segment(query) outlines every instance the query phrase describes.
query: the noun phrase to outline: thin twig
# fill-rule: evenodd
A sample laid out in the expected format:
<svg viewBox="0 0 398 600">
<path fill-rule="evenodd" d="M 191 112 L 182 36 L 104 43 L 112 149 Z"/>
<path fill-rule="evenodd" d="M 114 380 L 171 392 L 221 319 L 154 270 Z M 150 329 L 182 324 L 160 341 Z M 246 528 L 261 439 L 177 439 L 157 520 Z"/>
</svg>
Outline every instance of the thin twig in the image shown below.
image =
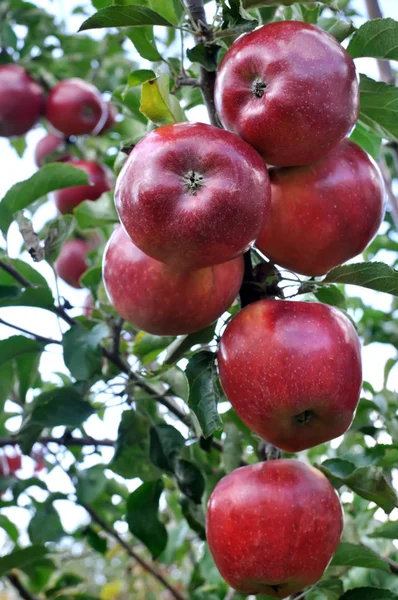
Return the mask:
<svg viewBox="0 0 398 600">
<path fill-rule="evenodd" d="M 213 38 L 213 33 L 207 23 L 203 0 L 185 0 L 189 16 L 195 31 L 195 36 L 198 42 L 204 42 L 205 52 L 208 52 L 210 59 L 212 51 L 209 45 Z M 209 115 L 210 123 L 214 126 L 219 126 L 216 111 L 214 99 L 214 90 L 216 73 L 207 71 L 202 65 L 200 68 L 200 85 L 205 105 Z"/>
<path fill-rule="evenodd" d="M 115 445 L 115 441 L 106 439 L 98 440 L 91 437 L 78 438 L 68 434 L 60 437 L 48 436 L 44 436 L 38 439 L 35 443 L 46 445 L 52 443 L 64 446 L 77 446 L 81 447 L 86 446 L 108 446 L 112 447 Z M 0 447 L 21 445 L 21 440 L 16 437 L 4 438 L 6 437 L 0 437 Z"/>
<path fill-rule="evenodd" d="M 139 563 L 141 567 L 149 573 L 171 593 L 176 600 L 186 600 L 184 596 L 170 583 L 166 580 L 164 576 L 160 573 L 148 562 L 136 553 L 131 547 L 116 531 L 112 526 L 103 520 L 91 506 L 83 503 L 82 505 L 89 514 L 94 522 L 95 522 L 112 537 L 126 550 L 127 554 Z"/>
<path fill-rule="evenodd" d="M 14 572 L 7 574 L 7 579 L 18 592 L 23 600 L 38 600 L 37 597 L 30 593 L 25 587 L 18 576 L 15 572 Z"/>
<path fill-rule="evenodd" d="M 175 403 L 173 399 L 159 393 L 148 383 L 131 370 L 129 364 L 122 359 L 119 350 L 112 351 L 100 345 L 102 355 L 120 369 L 120 371 L 128 375 L 129 379 L 135 383 L 139 387 L 147 392 L 156 401 L 165 407 L 189 428 L 193 427 L 190 415 L 181 410 Z M 25 287 L 32 287 L 31 283 L 18 273 L 15 268 L 0 260 L 0 267 L 11 275 L 17 281 Z M 78 325 L 77 321 L 68 315 L 64 307 L 61 306 L 50 309 L 61 317 L 66 322 L 71 325 Z M 216 440 L 212 440 L 212 445 L 216 450 L 222 451 L 222 444 Z M 37 335 L 25 330 L 25 333 L 30 335 L 36 339 L 38 339 Z"/>
<path fill-rule="evenodd" d="M 0 318 L 0 324 L 16 330 L 26 334 L 33 338 L 37 341 L 46 344 L 62 344 L 62 341 L 51 339 L 32 332 L 14 324 L 12 324 Z"/>
</svg>

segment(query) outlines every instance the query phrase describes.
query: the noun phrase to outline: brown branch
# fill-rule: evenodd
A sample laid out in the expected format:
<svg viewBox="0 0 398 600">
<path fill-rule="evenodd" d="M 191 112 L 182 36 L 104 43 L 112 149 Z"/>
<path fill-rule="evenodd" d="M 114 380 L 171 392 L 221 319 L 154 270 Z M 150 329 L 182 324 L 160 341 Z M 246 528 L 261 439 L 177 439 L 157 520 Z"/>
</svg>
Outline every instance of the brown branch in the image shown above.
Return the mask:
<svg viewBox="0 0 398 600">
<path fill-rule="evenodd" d="M 16 330 L 26 334 L 33 338 L 37 341 L 46 344 L 62 344 L 62 341 L 56 340 L 39 335 L 32 332 L 14 324 L 12 324 L 0 318 L 0 324 Z"/>
<path fill-rule="evenodd" d="M 19 593 L 20 597 L 24 600 L 38 600 L 37 597 L 30 593 L 25 587 L 22 583 L 18 576 L 15 572 L 13 572 L 7 575 L 8 580 L 12 585 Z"/>
<path fill-rule="evenodd" d="M 213 34 L 207 23 L 203 0 L 185 0 L 186 5 L 189 16 L 194 28 L 197 41 L 204 43 L 205 51 L 208 55 L 210 61 L 212 58 L 212 51 L 209 44 L 213 38 Z M 216 73 L 207 71 L 202 65 L 200 68 L 200 85 L 205 105 L 209 115 L 210 123 L 214 126 L 219 126 L 217 118 L 214 100 L 214 90 Z"/>
<path fill-rule="evenodd" d="M 82 505 L 89 514 L 94 522 L 95 522 L 124 548 L 129 556 L 133 558 L 141 567 L 149 573 L 171 593 L 176 600 L 186 600 L 184 596 L 171 584 L 166 580 L 164 576 L 160 573 L 148 562 L 136 553 L 126 541 L 116 532 L 111 525 L 104 521 L 90 505 L 82 503 Z"/>
<path fill-rule="evenodd" d="M 378 60 L 377 61 L 378 68 L 381 80 L 387 83 L 394 83 L 395 79 L 391 66 L 389 62 L 390 61 Z M 365 0 L 368 14 L 370 19 L 375 19 L 384 18 L 380 8 L 378 0 Z"/>
</svg>

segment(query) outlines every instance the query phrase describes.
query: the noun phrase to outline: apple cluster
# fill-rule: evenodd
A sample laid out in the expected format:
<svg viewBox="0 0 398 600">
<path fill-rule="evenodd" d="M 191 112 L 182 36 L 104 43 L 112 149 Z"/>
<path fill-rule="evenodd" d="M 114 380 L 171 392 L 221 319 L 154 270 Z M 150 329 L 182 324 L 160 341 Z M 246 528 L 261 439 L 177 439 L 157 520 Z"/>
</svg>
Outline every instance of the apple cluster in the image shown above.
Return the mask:
<svg viewBox="0 0 398 600">
<path fill-rule="evenodd" d="M 62 214 L 71 213 L 75 207 L 85 200 L 96 201 L 104 192 L 113 188 L 113 182 L 109 172 L 105 168 L 93 161 L 75 159 L 71 153 L 71 141 L 78 135 L 99 135 L 112 128 L 115 123 L 116 114 L 115 107 L 104 100 L 96 87 L 78 78 L 73 78 L 62 81 L 51 89 L 47 98 L 41 85 L 34 80 L 21 65 L 9 64 L 0 67 L 0 136 L 7 137 L 19 136 L 26 133 L 44 116 L 51 129 L 38 143 L 35 150 L 35 161 L 38 168 L 49 162 L 68 162 L 87 173 L 90 184 L 60 189 L 53 194 L 58 211 Z M 81 239 L 73 239 L 66 242 L 63 246 L 55 266 L 58 275 L 73 287 L 80 288 L 80 278 L 88 268 L 87 255 L 92 248 L 92 241 Z"/>
<path fill-rule="evenodd" d="M 139 329 L 158 335 L 188 334 L 209 325 L 229 307 L 243 282 L 243 253 L 253 244 L 278 266 L 308 276 L 318 276 L 360 253 L 376 234 L 384 213 L 384 186 L 377 166 L 361 148 L 347 139 L 357 120 L 359 107 L 358 79 L 352 58 L 332 36 L 311 24 L 288 21 L 271 23 L 239 38 L 227 51 L 218 70 L 215 89 L 215 106 L 224 129 L 200 123 L 178 123 L 153 130 L 133 148 L 116 182 L 115 201 L 122 226 L 114 231 L 103 257 L 103 279 L 110 301 L 120 315 Z M 291 454 L 341 436 L 350 425 L 359 400 L 362 381 L 360 341 L 350 320 L 340 311 L 322 303 L 273 300 L 260 300 L 245 307 L 228 323 L 219 343 L 218 364 L 222 388 L 242 421 L 265 441 Z M 321 472 L 296 460 L 282 459 L 240 468 L 221 479 L 210 497 L 207 515 L 207 539 L 216 565 L 227 582 L 238 592 L 283 598 L 319 581 L 338 545 L 343 526 L 341 505 L 331 484 Z"/>
</svg>

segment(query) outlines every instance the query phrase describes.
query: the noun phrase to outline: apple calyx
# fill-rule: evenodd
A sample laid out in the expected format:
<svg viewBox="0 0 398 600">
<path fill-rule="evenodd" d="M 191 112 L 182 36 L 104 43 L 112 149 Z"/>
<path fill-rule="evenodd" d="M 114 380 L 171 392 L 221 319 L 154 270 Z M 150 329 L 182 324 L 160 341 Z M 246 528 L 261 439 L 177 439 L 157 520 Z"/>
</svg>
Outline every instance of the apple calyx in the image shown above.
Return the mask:
<svg viewBox="0 0 398 600">
<path fill-rule="evenodd" d="M 182 177 L 184 185 L 187 189 L 192 195 L 196 195 L 197 191 L 204 185 L 204 178 L 201 174 L 194 171 L 195 170 L 190 170 Z"/>
<path fill-rule="evenodd" d="M 306 410 L 301 413 L 297 415 L 294 416 L 294 420 L 300 425 L 304 425 L 308 423 L 314 419 L 315 415 L 316 414 L 312 411 L 310 410 Z"/>
<path fill-rule="evenodd" d="M 267 83 L 263 80 L 259 78 L 257 78 L 253 81 L 251 91 L 252 91 L 252 95 L 257 98 L 261 98 L 263 97 L 265 93 L 265 89 L 267 88 Z"/>
</svg>

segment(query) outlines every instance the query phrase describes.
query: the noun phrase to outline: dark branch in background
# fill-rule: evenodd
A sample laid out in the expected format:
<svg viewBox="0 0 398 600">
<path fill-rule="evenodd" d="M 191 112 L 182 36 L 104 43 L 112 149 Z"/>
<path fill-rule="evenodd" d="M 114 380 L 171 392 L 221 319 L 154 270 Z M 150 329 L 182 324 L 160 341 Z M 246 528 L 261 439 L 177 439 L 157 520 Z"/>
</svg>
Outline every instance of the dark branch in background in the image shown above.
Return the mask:
<svg viewBox="0 0 398 600">
<path fill-rule="evenodd" d="M 253 302 L 253 291 L 252 287 L 253 279 L 253 270 L 251 254 L 250 248 L 244 255 L 244 272 L 243 283 L 240 289 L 239 294 L 241 306 L 243 308 L 249 304 Z"/>
<path fill-rule="evenodd" d="M 38 598 L 29 592 L 22 583 L 18 576 L 14 573 L 11 573 L 7 575 L 7 579 L 18 592 L 23 600 L 38 600 Z"/>
<path fill-rule="evenodd" d="M 203 0 L 185 0 L 186 6 L 196 34 L 197 42 L 203 42 L 205 45 L 205 52 L 208 52 L 210 60 L 212 57 L 212 51 L 209 44 L 212 40 L 213 34 L 207 23 Z M 211 124 L 215 126 L 219 126 L 217 119 L 214 98 L 214 89 L 216 73 L 207 71 L 204 67 L 200 66 L 200 85 L 204 100 L 209 116 Z"/>
<path fill-rule="evenodd" d="M 105 439 L 99 440 L 89 437 L 80 438 L 74 437 L 70 434 L 66 434 L 60 437 L 48 436 L 44 436 L 38 439 L 36 443 L 46 445 L 50 443 L 54 443 L 65 446 L 77 446 L 81 447 L 86 446 L 108 446 L 112 447 L 115 445 L 115 441 Z M 20 445 L 21 441 L 17 438 L 11 437 L 8 438 L 0 437 L 0 447 Z"/>
<path fill-rule="evenodd" d="M 33 337 L 36 341 L 41 342 L 45 344 L 62 344 L 62 342 L 58 340 L 56 340 L 42 336 L 38 334 L 33 333 L 19 326 L 9 323 L 1 318 L 0 319 L 0 324 L 11 328 L 21 332 L 29 336 Z"/>
<path fill-rule="evenodd" d="M 82 504 L 82 505 L 89 514 L 92 520 L 98 524 L 102 529 L 118 542 L 118 544 L 124 548 L 129 556 L 133 558 L 141 567 L 149 573 L 171 593 L 176 600 L 186 600 L 184 596 L 167 581 L 164 576 L 160 573 L 148 562 L 138 555 L 124 539 L 114 530 L 112 526 L 103 520 L 90 505 Z"/>
<path fill-rule="evenodd" d="M 395 79 L 391 66 L 389 61 L 377 60 L 378 67 L 381 80 L 387 83 L 393 83 Z M 370 19 L 374 19 L 383 18 L 383 16 L 379 4 L 378 0 L 365 0 L 368 14 Z"/>
</svg>

